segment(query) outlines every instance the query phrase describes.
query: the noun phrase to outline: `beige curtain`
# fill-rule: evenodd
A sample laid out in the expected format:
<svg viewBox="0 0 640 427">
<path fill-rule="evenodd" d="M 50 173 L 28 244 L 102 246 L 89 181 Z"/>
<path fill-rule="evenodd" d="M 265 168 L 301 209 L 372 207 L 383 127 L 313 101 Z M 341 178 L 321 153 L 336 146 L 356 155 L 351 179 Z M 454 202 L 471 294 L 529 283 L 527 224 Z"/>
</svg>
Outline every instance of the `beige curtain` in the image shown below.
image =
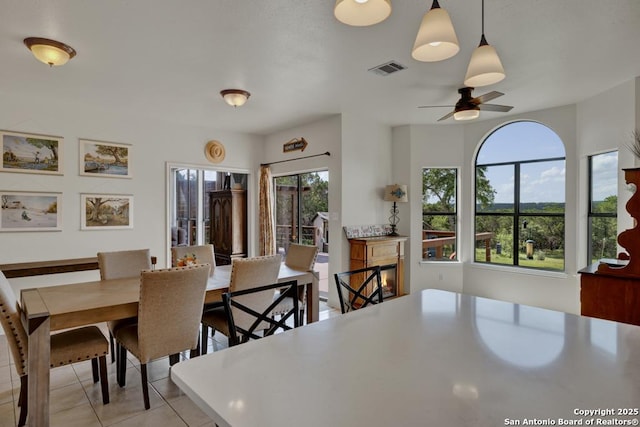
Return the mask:
<svg viewBox="0 0 640 427">
<path fill-rule="evenodd" d="M 275 227 L 274 202 L 274 194 L 272 173 L 269 166 L 261 166 L 260 170 L 259 211 L 259 249 L 260 255 L 276 255 Z"/>
</svg>

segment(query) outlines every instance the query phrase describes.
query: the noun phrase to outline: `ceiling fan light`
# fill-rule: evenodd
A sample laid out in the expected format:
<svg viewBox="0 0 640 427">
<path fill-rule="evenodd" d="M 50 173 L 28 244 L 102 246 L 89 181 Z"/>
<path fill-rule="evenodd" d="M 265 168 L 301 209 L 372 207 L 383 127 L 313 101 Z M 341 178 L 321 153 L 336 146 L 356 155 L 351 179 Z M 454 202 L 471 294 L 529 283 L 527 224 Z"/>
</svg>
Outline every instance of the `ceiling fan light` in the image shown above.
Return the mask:
<svg viewBox="0 0 640 427">
<path fill-rule="evenodd" d="M 250 96 L 250 93 L 244 90 L 238 89 L 228 89 L 226 90 L 222 90 L 220 93 L 223 98 L 227 104 L 231 106 L 236 107 L 244 105 L 247 101 Z"/>
<path fill-rule="evenodd" d="M 465 86 L 476 87 L 487 86 L 499 82 L 505 78 L 505 72 L 496 50 L 492 45 L 481 43 L 474 51 L 471 58 L 464 81 Z"/>
<path fill-rule="evenodd" d="M 334 9 L 334 16 L 342 23 L 353 26 L 368 26 L 376 24 L 383 21 L 391 15 L 391 0 L 337 0 Z"/>
<path fill-rule="evenodd" d="M 466 110 L 456 111 L 454 114 L 454 119 L 459 121 L 472 120 L 478 118 L 480 113 L 479 109 L 470 109 Z"/>
<path fill-rule="evenodd" d="M 412 57 L 418 61 L 429 62 L 441 61 L 449 58 L 455 55 L 459 50 L 459 43 L 452 23 L 448 12 L 440 7 L 436 0 L 434 0 L 433 6 L 423 17 L 414 45 L 412 52 Z"/>
<path fill-rule="evenodd" d="M 30 37 L 24 39 L 24 43 L 38 60 L 50 66 L 58 66 L 66 64 L 68 61 L 76 55 L 76 51 L 71 47 L 63 43 L 57 41 L 44 38 Z"/>
</svg>

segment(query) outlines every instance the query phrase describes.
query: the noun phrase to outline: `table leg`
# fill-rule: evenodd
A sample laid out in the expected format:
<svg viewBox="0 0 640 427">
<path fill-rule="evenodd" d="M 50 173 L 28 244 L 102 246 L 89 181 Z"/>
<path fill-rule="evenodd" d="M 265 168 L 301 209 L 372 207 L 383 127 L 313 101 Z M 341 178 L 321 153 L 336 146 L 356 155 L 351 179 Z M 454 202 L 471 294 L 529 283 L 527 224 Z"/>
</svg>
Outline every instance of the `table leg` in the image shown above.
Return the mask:
<svg viewBox="0 0 640 427">
<path fill-rule="evenodd" d="M 50 379 L 49 375 L 50 371 L 50 318 L 48 316 L 28 318 L 29 330 L 28 381 L 28 426 L 46 427 L 49 426 L 49 391 Z"/>
<path fill-rule="evenodd" d="M 308 324 L 319 320 L 319 278 L 315 272 L 312 273 L 313 278 L 311 282 L 307 284 L 306 295 L 307 298 L 306 303 L 307 311 L 306 309 L 307 321 Z"/>
</svg>

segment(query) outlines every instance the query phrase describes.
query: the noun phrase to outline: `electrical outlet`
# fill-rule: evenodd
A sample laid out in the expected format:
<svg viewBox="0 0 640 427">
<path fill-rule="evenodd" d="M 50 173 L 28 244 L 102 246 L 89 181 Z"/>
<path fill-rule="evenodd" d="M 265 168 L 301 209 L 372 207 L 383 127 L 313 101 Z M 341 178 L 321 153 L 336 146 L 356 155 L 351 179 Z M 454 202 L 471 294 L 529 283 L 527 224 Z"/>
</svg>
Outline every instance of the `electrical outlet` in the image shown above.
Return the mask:
<svg viewBox="0 0 640 427">
<path fill-rule="evenodd" d="M 441 281 L 443 280 L 443 275 L 444 274 L 440 273 L 438 275 L 438 280 Z"/>
</svg>

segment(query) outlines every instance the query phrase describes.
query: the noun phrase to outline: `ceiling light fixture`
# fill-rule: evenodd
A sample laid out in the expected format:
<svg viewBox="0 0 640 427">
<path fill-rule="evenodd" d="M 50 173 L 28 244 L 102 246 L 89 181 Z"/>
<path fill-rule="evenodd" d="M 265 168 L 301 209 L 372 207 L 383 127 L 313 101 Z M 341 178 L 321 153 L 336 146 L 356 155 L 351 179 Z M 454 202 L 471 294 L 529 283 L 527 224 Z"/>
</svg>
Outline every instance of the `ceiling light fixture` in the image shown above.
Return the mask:
<svg viewBox="0 0 640 427">
<path fill-rule="evenodd" d="M 429 62 L 441 61 L 449 58 L 455 55 L 460 49 L 456 34 L 448 12 L 440 7 L 438 0 L 434 0 L 431 8 L 423 17 L 414 45 L 412 52 L 412 57 L 418 61 Z"/>
<path fill-rule="evenodd" d="M 23 40 L 24 43 L 38 60 L 50 66 L 58 66 L 63 65 L 76 55 L 76 51 L 71 47 L 63 43 L 57 41 L 44 38 L 30 37 Z"/>
<path fill-rule="evenodd" d="M 465 86 L 476 87 L 485 86 L 499 82 L 505 78 L 505 72 L 496 50 L 493 46 L 489 45 L 485 37 L 484 30 L 484 0 L 482 0 L 482 34 L 480 43 L 473 53 L 467 71 L 464 82 Z"/>
<path fill-rule="evenodd" d="M 376 24 L 383 21 L 390 16 L 392 8 L 390 0 L 336 0 L 334 12 L 336 19 L 345 24 L 353 26 L 368 26 Z"/>
<path fill-rule="evenodd" d="M 476 106 L 475 108 L 457 111 L 454 114 L 454 120 L 463 121 L 468 120 L 472 120 L 478 118 L 480 114 L 479 108 Z"/>
<path fill-rule="evenodd" d="M 250 96 L 250 93 L 244 90 L 238 89 L 228 89 L 226 90 L 222 90 L 220 93 L 226 103 L 234 107 L 236 107 L 244 105 Z"/>
</svg>

